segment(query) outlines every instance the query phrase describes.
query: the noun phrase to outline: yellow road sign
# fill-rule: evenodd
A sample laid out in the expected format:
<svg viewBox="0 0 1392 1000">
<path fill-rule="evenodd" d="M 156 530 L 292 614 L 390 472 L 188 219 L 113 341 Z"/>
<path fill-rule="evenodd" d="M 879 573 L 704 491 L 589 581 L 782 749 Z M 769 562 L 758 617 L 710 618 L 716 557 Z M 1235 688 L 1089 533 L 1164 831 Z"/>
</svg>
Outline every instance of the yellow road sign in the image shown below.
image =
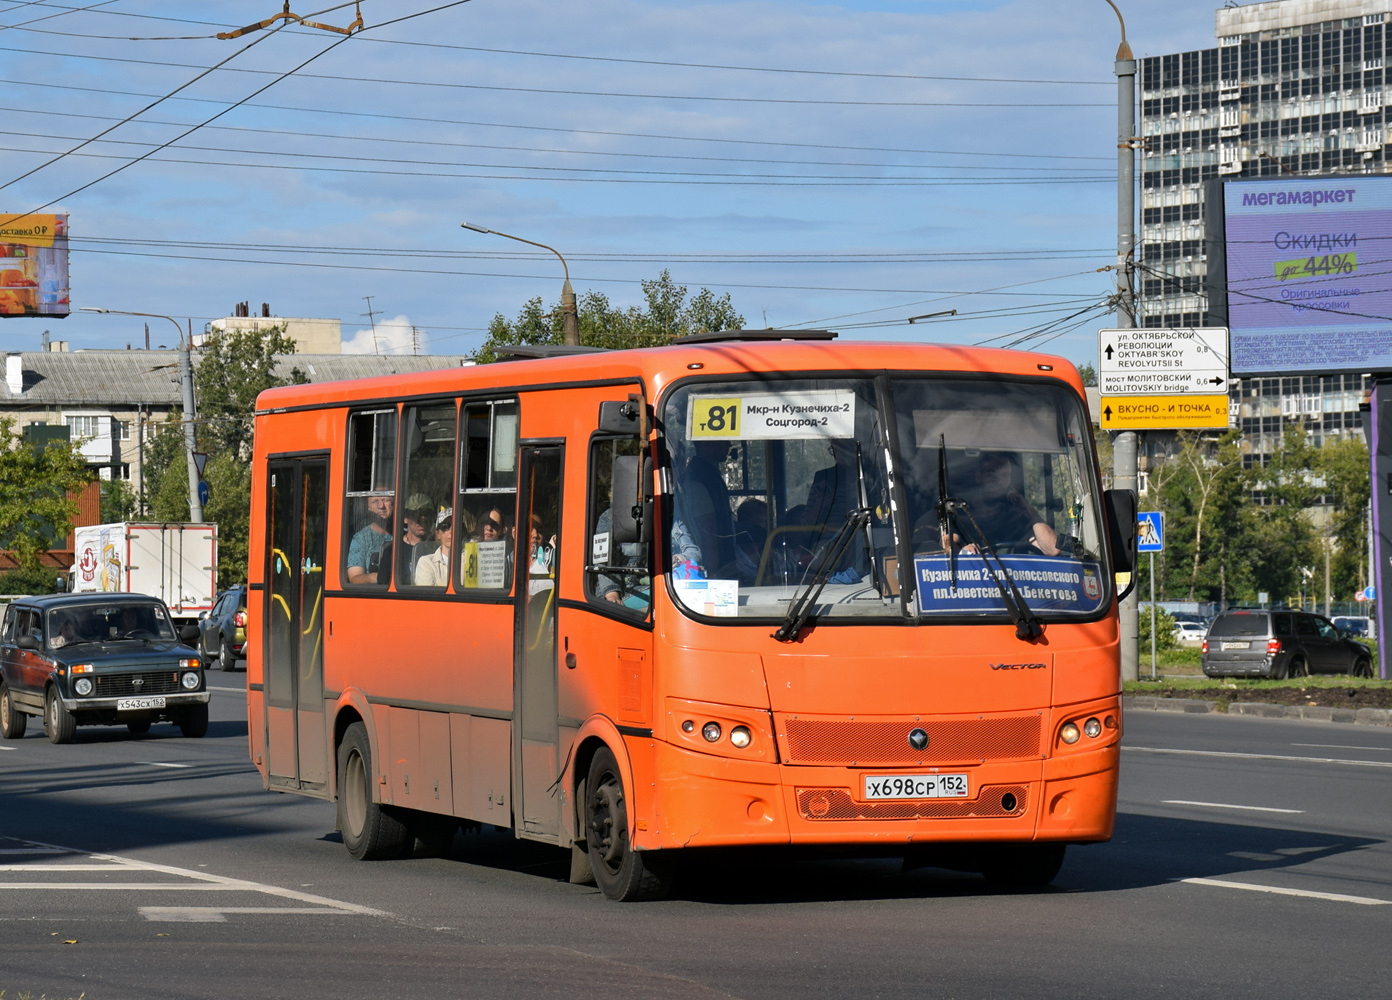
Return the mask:
<svg viewBox="0 0 1392 1000">
<path fill-rule="evenodd" d="M 1225 428 L 1229 426 L 1229 404 L 1227 395 L 1162 395 L 1100 396 L 1100 427 L 1105 430 L 1211 428 Z"/>
</svg>

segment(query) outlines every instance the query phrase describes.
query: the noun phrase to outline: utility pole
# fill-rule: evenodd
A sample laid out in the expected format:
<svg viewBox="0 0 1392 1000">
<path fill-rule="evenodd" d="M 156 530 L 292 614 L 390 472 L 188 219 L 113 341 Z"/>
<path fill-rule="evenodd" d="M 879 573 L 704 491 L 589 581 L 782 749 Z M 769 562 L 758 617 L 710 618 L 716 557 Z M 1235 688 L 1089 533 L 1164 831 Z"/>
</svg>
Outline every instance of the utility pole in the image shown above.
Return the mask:
<svg viewBox="0 0 1392 1000">
<path fill-rule="evenodd" d="M 1121 42 L 1115 56 L 1114 70 L 1118 84 L 1118 114 L 1117 163 L 1118 174 L 1116 327 L 1121 330 L 1135 327 L 1135 306 L 1132 282 L 1135 242 L 1135 83 L 1136 63 L 1125 35 L 1124 19 L 1114 0 L 1106 0 L 1116 13 L 1121 25 Z M 1137 680 L 1139 675 L 1138 594 L 1135 589 L 1120 604 L 1120 650 L 1121 676 L 1123 680 Z M 1114 488 L 1135 490 L 1138 484 L 1137 433 L 1123 430 L 1114 439 Z"/>
<path fill-rule="evenodd" d="M 368 305 L 368 310 L 365 314 L 369 319 L 372 331 L 374 350 L 374 354 L 380 354 L 375 327 L 375 314 L 371 306 L 371 300 L 372 296 L 363 296 Z"/>
</svg>

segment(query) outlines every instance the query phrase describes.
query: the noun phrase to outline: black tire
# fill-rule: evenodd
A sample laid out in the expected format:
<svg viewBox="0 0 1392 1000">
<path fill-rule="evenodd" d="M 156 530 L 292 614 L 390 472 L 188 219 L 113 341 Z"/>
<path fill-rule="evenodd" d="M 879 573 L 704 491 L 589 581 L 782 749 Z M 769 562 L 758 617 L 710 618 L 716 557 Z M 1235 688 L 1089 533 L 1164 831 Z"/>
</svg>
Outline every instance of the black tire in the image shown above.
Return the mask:
<svg viewBox="0 0 1392 1000">
<path fill-rule="evenodd" d="M 588 851 L 596 884 L 609 899 L 622 902 L 660 899 L 666 895 L 671 885 L 670 867 L 656 852 L 632 850 L 628 832 L 627 810 L 622 777 L 615 756 L 608 747 L 602 747 L 596 753 L 590 765 L 586 787 L 585 824 Z"/>
<path fill-rule="evenodd" d="M 1354 677 L 1365 678 L 1372 678 L 1373 674 L 1371 660 L 1365 657 L 1360 657 L 1354 664 L 1351 672 Z"/>
<path fill-rule="evenodd" d="M 49 688 L 46 696 L 44 722 L 45 732 L 51 742 L 55 744 L 67 744 L 73 742 L 75 736 L 76 722 L 74 715 L 63 706 L 54 688 Z"/>
<path fill-rule="evenodd" d="M 394 811 L 372 800 L 374 771 L 367 731 L 363 723 L 355 721 L 345 732 L 338 753 L 338 801 L 340 825 L 344 846 L 352 857 L 358 860 L 373 860 L 399 858 L 413 845 L 414 837 Z"/>
<path fill-rule="evenodd" d="M 1065 859 L 1066 844 L 1041 843 L 1033 844 L 1000 845 L 989 849 L 982 862 L 982 874 L 990 885 L 1002 888 L 1039 888 L 1049 885 L 1057 876 Z"/>
<path fill-rule="evenodd" d="M 6 685 L 0 681 L 0 737 L 7 739 L 19 739 L 24 736 L 27 726 L 27 716 L 15 708 Z"/>
<path fill-rule="evenodd" d="M 1287 668 L 1286 677 L 1290 679 L 1305 677 L 1309 676 L 1309 671 L 1308 662 L 1302 657 L 1296 657 L 1289 661 Z"/>
<path fill-rule="evenodd" d="M 209 717 L 208 704 L 200 703 L 187 706 L 178 719 L 178 725 L 183 736 L 187 738 L 203 738 L 208 731 Z"/>
<path fill-rule="evenodd" d="M 137 735 L 142 735 L 149 732 L 152 723 L 148 720 L 141 721 L 133 721 L 126 723 L 127 728 L 130 733 Z"/>
<path fill-rule="evenodd" d="M 224 636 L 220 641 L 220 656 L 219 658 L 221 670 L 230 672 L 235 670 L 236 666 L 236 658 L 234 653 Z"/>
</svg>

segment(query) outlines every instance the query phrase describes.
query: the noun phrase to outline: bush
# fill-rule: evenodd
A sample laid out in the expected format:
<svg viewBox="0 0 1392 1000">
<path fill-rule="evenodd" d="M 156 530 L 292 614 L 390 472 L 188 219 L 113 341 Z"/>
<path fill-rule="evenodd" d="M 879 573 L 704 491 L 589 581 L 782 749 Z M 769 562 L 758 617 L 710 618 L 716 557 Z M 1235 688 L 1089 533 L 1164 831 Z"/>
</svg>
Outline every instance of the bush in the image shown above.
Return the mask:
<svg viewBox="0 0 1392 1000">
<path fill-rule="evenodd" d="M 1176 623 L 1169 613 L 1161 609 L 1156 614 L 1156 651 L 1172 650 L 1176 645 L 1173 632 Z M 1148 656 L 1151 642 L 1151 613 L 1149 608 L 1142 607 L 1139 613 L 1139 646 L 1142 654 Z"/>
<path fill-rule="evenodd" d="M 0 594 L 13 595 L 39 595 L 57 592 L 57 578 L 62 574 L 55 568 L 38 568 L 28 570 L 18 569 L 0 574 Z"/>
</svg>

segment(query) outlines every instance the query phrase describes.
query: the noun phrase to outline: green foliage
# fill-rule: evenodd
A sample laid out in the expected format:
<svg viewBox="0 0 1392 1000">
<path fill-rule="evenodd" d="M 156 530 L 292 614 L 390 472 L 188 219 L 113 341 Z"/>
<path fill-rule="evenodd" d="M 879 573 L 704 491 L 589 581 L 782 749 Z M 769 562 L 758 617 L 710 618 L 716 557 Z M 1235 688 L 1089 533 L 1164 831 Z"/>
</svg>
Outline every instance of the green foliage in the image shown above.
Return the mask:
<svg viewBox="0 0 1392 1000">
<path fill-rule="evenodd" d="M 1323 480 L 1326 501 L 1332 505 L 1330 530 L 1335 548 L 1331 575 L 1335 594 L 1351 596 L 1368 581 L 1366 537 L 1370 482 L 1370 460 L 1365 442 L 1359 436 L 1327 444 L 1318 451 L 1314 468 Z"/>
<path fill-rule="evenodd" d="M 100 521 L 104 524 L 132 520 L 136 515 L 138 498 L 134 489 L 128 482 L 117 479 L 102 481 L 100 504 Z"/>
<path fill-rule="evenodd" d="M 1230 600 L 1243 583 L 1245 564 L 1239 547 L 1249 535 L 1251 510 L 1246 476 L 1242 467 L 1239 433 L 1230 430 L 1215 442 L 1206 441 L 1201 434 L 1185 432 L 1177 436 L 1178 452 L 1149 472 L 1150 491 L 1143 506 L 1165 512 L 1166 549 L 1157 559 L 1157 599 Z M 1141 581 L 1142 594 L 1149 595 L 1149 577 Z"/>
<path fill-rule="evenodd" d="M 57 592 L 57 579 L 61 574 L 56 568 L 46 567 L 34 567 L 27 569 L 15 569 L 0 575 L 0 594 L 11 595 L 45 594 Z"/>
<path fill-rule="evenodd" d="M 293 354 L 296 349 L 295 341 L 285 334 L 283 325 L 258 331 L 239 329 L 212 333 L 203 344 L 195 376 L 197 407 L 199 418 L 198 439 L 199 449 L 211 455 L 229 453 L 245 461 L 250 459 L 252 443 L 252 417 L 257 395 L 266 389 L 287 384 L 302 384 L 308 381 L 302 371 L 294 367 L 284 378 L 275 374 L 275 356 Z"/>
<path fill-rule="evenodd" d="M 1156 612 L 1156 652 L 1176 648 L 1176 643 L 1172 633 L 1176 623 L 1169 613 L 1162 608 Z M 1148 658 L 1151 641 L 1151 609 L 1143 606 L 1139 610 L 1139 647 L 1142 659 Z"/>
<path fill-rule="evenodd" d="M 1086 362 L 1077 367 L 1084 387 L 1095 387 L 1098 386 L 1096 369 L 1091 362 Z"/>
<path fill-rule="evenodd" d="M 607 296 L 591 290 L 579 295 L 577 305 L 580 344 L 611 349 L 623 349 L 665 345 L 680 336 L 744 327 L 744 317 L 735 311 L 728 293 L 719 297 L 704 287 L 687 301 L 687 287 L 675 284 L 665 268 L 657 279 L 642 282 L 645 304 L 624 309 L 611 306 Z M 499 314 L 490 322 L 488 338 L 476 356 L 481 363 L 498 360 L 497 346 L 564 344 L 563 320 L 558 303 L 545 311 L 540 296 L 525 303 L 514 322 Z"/>
<path fill-rule="evenodd" d="M 92 478 L 80 453 L 68 442 L 52 441 L 40 450 L 15 432 L 13 419 L 0 417 L 0 548 L 10 550 L 19 569 L 29 570 L 38 569 L 41 554 L 49 549 L 56 539 L 64 539 L 69 533 L 79 505 L 68 495 L 82 490 Z"/>
</svg>

